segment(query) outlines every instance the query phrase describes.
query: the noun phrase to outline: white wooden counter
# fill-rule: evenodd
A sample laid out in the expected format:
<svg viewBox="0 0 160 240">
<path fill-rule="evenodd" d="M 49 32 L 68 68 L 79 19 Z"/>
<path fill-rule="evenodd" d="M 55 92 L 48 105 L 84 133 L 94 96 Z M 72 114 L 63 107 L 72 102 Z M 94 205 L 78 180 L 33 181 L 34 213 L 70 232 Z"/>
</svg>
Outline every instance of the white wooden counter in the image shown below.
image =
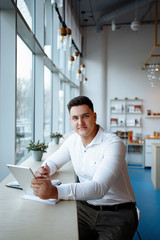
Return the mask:
<svg viewBox="0 0 160 240">
<path fill-rule="evenodd" d="M 40 240 L 78 240 L 77 214 L 76 205 L 76 201 L 61 201 L 54 205 L 26 200 L 21 199 L 21 196 L 25 193 L 21 190 L 8 188 L 4 185 L 7 183 L 15 180 L 11 174 L 5 179 L 0 184 L 0 240 L 31 240 L 35 239 Z M 60 179 L 62 183 L 75 182 L 73 169 L 71 163 L 68 163 L 58 172 L 54 176 L 55 179 Z M 31 156 L 29 159 L 25 161 L 22 165 L 31 167 L 34 171 L 43 163 L 34 161 Z"/>
<path fill-rule="evenodd" d="M 152 183 L 154 186 L 154 188 L 160 190 L 160 144 L 156 143 L 158 144 L 155 143 L 153 144 L 152 145 L 152 162 L 151 175 L 151 179 Z"/>
</svg>

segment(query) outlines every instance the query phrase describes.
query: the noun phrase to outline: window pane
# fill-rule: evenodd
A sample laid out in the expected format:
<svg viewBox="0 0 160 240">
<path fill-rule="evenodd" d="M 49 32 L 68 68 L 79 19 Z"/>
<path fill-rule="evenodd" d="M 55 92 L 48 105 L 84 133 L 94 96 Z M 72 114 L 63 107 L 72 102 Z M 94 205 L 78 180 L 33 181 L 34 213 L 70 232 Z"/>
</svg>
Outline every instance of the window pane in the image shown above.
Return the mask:
<svg viewBox="0 0 160 240">
<path fill-rule="evenodd" d="M 51 132 L 51 72 L 45 65 L 44 70 L 44 138 L 49 137 L 49 136 Z"/>
<path fill-rule="evenodd" d="M 58 123 L 59 127 L 59 131 L 60 133 L 64 133 L 64 83 L 62 82 L 60 83 L 59 98 L 59 125 Z"/>
<path fill-rule="evenodd" d="M 44 37 L 45 35 L 44 42 L 44 50 L 46 54 L 47 54 L 50 59 L 51 57 L 51 52 L 52 36 L 52 10 L 51 1 L 49 0 L 45 0 L 45 16 L 44 33 Z"/>
<path fill-rule="evenodd" d="M 33 106 L 32 85 L 32 53 L 29 49 L 19 37 L 17 37 L 17 102 L 16 123 L 16 162 L 17 162 L 23 158 L 27 154 L 26 150 L 26 146 L 28 142 L 32 137 L 33 115 Z"/>
<path fill-rule="evenodd" d="M 19 9 L 24 18 L 31 29 L 32 31 L 33 29 L 33 21 L 34 5 L 34 1 L 32 0 L 17 0 L 17 6 Z"/>
</svg>

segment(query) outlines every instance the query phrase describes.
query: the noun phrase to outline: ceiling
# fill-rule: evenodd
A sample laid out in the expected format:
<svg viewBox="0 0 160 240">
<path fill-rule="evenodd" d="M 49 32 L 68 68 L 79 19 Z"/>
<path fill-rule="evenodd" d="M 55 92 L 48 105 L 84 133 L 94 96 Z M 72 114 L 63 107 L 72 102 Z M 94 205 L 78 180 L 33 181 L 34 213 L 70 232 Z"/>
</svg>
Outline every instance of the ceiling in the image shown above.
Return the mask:
<svg viewBox="0 0 160 240">
<path fill-rule="evenodd" d="M 81 27 L 88 26 L 96 26 L 97 30 L 98 33 L 99 30 L 99 32 L 103 30 L 103 26 L 112 26 L 112 22 L 116 22 L 115 23 L 116 28 L 121 28 L 121 27 L 126 25 L 130 25 L 132 21 L 136 19 L 142 24 L 153 24 L 155 21 L 155 0 L 71 0 L 71 6 L 77 17 Z M 160 7 L 160 0 L 157 0 L 159 5 Z M 160 21 L 160 14 L 158 14 L 158 18 Z"/>
</svg>

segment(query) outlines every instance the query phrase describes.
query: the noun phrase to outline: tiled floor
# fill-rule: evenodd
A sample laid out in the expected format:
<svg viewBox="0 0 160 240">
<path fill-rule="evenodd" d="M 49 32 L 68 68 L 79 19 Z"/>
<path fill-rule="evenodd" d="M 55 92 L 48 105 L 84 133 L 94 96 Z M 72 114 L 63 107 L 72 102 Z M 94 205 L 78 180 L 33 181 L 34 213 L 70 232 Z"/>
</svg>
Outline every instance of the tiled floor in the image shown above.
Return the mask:
<svg viewBox="0 0 160 240">
<path fill-rule="evenodd" d="M 138 229 L 141 236 L 142 240 L 160 240 L 160 190 L 155 190 L 152 184 L 151 179 L 151 171 L 150 169 L 130 168 L 129 169 L 129 173 L 131 180 L 132 186 L 134 190 L 136 198 L 137 205 L 140 210 L 141 214 L 141 216 Z M 134 237 L 134 240 L 138 240 L 139 239 L 137 233 L 136 233 Z"/>
</svg>

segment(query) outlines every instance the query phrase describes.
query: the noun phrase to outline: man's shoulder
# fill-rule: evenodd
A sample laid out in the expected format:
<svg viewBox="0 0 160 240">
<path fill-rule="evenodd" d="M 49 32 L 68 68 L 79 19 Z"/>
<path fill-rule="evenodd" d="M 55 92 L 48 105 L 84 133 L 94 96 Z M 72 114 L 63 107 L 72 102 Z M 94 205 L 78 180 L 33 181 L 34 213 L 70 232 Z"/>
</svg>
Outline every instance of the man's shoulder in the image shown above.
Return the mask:
<svg viewBox="0 0 160 240">
<path fill-rule="evenodd" d="M 71 131 L 69 135 L 68 133 L 66 139 L 65 137 L 65 142 L 70 143 L 76 140 L 76 139 L 80 139 L 79 138 L 78 134 L 73 131 L 72 132 Z"/>
<path fill-rule="evenodd" d="M 121 138 L 114 133 L 109 132 L 104 130 L 103 133 L 103 140 L 106 141 L 116 141 L 123 142 Z"/>
</svg>

